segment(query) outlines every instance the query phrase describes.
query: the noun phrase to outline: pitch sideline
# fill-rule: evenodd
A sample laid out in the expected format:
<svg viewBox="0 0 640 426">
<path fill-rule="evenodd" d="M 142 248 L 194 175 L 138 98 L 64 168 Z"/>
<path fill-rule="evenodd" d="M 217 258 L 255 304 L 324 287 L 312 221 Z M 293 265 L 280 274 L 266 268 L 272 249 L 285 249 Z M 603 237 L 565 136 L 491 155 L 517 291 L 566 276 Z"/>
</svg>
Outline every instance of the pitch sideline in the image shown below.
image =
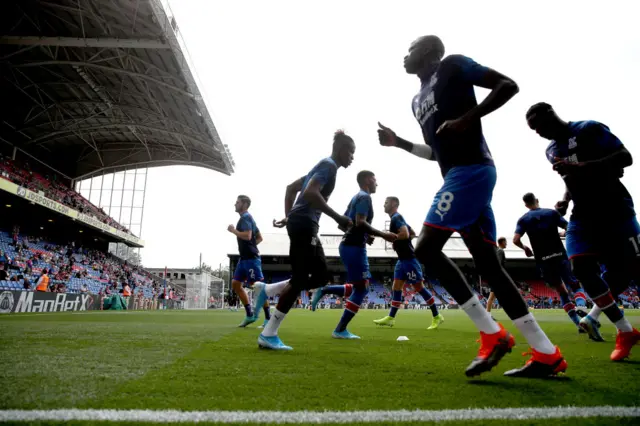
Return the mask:
<svg viewBox="0 0 640 426">
<path fill-rule="evenodd" d="M 360 422 L 370 423 L 379 422 L 415 422 L 426 421 L 437 422 L 475 420 L 540 420 L 599 417 L 640 417 L 640 407 L 618 407 L 614 406 L 582 407 L 558 407 L 514 408 L 481 408 L 446 410 L 346 411 L 195 411 L 159 410 L 70 409 L 44 410 L 0 410 L 0 422 L 17 421 L 129 421 L 153 423 L 186 422 L 253 423 L 279 423 L 284 424 L 307 423 L 341 424 Z"/>
</svg>

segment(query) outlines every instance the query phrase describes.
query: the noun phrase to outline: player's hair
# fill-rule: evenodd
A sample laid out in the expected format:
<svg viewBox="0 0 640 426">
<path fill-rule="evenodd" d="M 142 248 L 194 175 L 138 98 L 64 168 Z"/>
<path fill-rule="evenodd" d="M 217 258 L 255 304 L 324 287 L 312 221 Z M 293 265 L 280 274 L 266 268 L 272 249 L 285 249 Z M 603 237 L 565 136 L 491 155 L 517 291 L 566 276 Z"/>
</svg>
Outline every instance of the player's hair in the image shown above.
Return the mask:
<svg viewBox="0 0 640 426">
<path fill-rule="evenodd" d="M 498 244 L 502 243 L 503 242 L 507 243 L 506 242 L 506 238 L 504 237 L 500 237 L 498 240 Z"/>
<path fill-rule="evenodd" d="M 535 204 L 536 198 L 534 194 L 530 192 L 524 195 L 522 199 L 526 205 L 531 205 Z"/>
<path fill-rule="evenodd" d="M 353 139 L 349 136 L 347 135 L 343 129 L 338 129 L 334 134 L 333 141 L 333 145 L 334 149 L 342 146 L 342 144 L 349 142 L 353 142 Z"/>
<path fill-rule="evenodd" d="M 395 204 L 399 206 L 400 203 L 398 198 L 394 196 L 389 196 L 386 198 L 392 202 L 397 203 Z"/>
<path fill-rule="evenodd" d="M 527 118 L 535 113 L 550 111 L 553 111 L 553 107 L 549 104 L 544 102 L 539 102 L 533 105 L 527 110 L 526 115 Z"/>
<path fill-rule="evenodd" d="M 366 170 L 362 170 L 364 171 L 360 171 L 357 176 L 357 181 L 360 187 L 361 186 L 362 186 L 365 180 L 375 175 L 374 174 L 374 173 L 370 171 Z"/>
<path fill-rule="evenodd" d="M 251 206 L 251 200 L 248 196 L 244 195 L 240 195 L 236 198 L 239 200 L 245 203 L 247 203 L 247 208 Z"/>
</svg>

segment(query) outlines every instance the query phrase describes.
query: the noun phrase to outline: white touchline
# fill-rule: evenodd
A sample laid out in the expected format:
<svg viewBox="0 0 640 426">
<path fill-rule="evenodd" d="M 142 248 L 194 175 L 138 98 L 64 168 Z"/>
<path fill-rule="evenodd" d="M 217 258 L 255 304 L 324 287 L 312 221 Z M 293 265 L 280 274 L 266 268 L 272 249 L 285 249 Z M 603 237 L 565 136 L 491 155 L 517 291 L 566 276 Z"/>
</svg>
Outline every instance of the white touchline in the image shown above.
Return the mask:
<svg viewBox="0 0 640 426">
<path fill-rule="evenodd" d="M 17 421 L 129 421 L 159 423 L 178 422 L 260 423 L 331 423 L 380 422 L 448 421 L 459 420 L 514 420 L 602 417 L 640 417 L 640 407 L 626 407 L 602 406 L 600 407 L 551 407 L 529 408 L 480 408 L 445 410 L 432 410 L 363 411 L 299 411 L 295 412 L 279 411 L 198 411 L 153 410 L 73 409 L 43 410 L 0 410 L 0 422 Z"/>
</svg>

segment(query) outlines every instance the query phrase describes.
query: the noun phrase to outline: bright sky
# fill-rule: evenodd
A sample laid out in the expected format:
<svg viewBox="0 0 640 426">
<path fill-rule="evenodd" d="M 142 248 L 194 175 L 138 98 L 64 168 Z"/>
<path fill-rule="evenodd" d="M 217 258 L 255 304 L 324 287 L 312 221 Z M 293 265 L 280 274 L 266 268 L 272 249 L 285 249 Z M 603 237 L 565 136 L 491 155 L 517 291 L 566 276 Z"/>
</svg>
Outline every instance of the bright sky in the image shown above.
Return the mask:
<svg viewBox="0 0 640 426">
<path fill-rule="evenodd" d="M 358 189 L 355 177 L 360 169 L 374 170 L 380 186 L 374 198 L 374 226 L 383 227 L 386 218 L 382 205 L 387 194 L 400 197 L 400 211 L 414 228 L 419 228 L 442 181 L 437 164 L 413 157 L 404 151 L 378 146 L 377 120 L 407 139 L 422 143 L 420 128 L 411 112 L 410 101 L 419 88 L 418 78 L 406 74 L 401 63 L 410 43 L 420 35 L 435 34 L 442 38 L 448 54 L 460 53 L 511 77 L 520 85 L 520 93 L 503 108 L 483 119 L 484 133 L 497 164 L 498 180 L 493 203 L 499 234 L 511 238 L 517 219 L 526 211 L 520 199 L 525 192 L 534 191 L 543 206 L 551 207 L 563 194 L 564 184 L 545 159 L 544 152 L 547 142 L 528 129 L 524 117 L 526 109 L 536 101 L 550 102 L 564 120 L 592 119 L 606 123 L 640 161 L 636 124 L 640 91 L 636 81 L 640 71 L 640 38 L 633 2 L 619 1 L 456 2 L 434 1 L 244 1 L 174 0 L 170 3 L 203 86 L 208 107 L 223 142 L 229 145 L 237 167 L 232 177 L 201 169 L 185 167 L 156 168 L 149 171 L 142 238 L 147 242 L 141 258 L 148 267 L 196 267 L 200 251 L 207 264 L 226 264 L 228 250 L 236 250 L 234 238 L 225 228 L 238 220 L 233 207 L 237 194 L 248 194 L 253 200 L 251 211 L 263 233 L 284 232 L 271 227 L 271 219 L 283 217 L 284 186 L 306 173 L 320 159 L 330 154 L 332 133 L 343 127 L 358 145 L 352 167 L 340 170 L 330 205 L 341 212 Z M 623 180 L 636 200 L 640 202 L 640 165 L 628 169 Z M 336 233 L 335 222 L 323 217 L 320 233 Z M 606 194 L 601 194 L 604 221 L 606 217 Z M 488 92 L 476 89 L 480 101 Z"/>
</svg>

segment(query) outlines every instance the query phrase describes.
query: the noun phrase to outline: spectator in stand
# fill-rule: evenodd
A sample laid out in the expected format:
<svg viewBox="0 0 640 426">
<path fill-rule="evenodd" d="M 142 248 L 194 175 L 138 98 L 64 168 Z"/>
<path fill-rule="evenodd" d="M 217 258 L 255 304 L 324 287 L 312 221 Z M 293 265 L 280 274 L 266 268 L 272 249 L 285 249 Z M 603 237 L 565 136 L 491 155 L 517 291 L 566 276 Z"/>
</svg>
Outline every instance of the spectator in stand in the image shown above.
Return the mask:
<svg viewBox="0 0 640 426">
<path fill-rule="evenodd" d="M 83 283 L 81 287 L 80 292 L 84 294 L 84 293 L 88 293 L 88 285 L 87 287 L 86 283 Z"/>
<path fill-rule="evenodd" d="M 48 292 L 49 290 L 49 280 L 48 273 L 47 269 L 43 269 L 40 277 L 36 285 L 36 291 L 41 292 Z"/>
<path fill-rule="evenodd" d="M 5 263 L 0 263 L 0 281 L 6 281 L 8 278 L 8 273 L 6 269 Z"/>
</svg>

